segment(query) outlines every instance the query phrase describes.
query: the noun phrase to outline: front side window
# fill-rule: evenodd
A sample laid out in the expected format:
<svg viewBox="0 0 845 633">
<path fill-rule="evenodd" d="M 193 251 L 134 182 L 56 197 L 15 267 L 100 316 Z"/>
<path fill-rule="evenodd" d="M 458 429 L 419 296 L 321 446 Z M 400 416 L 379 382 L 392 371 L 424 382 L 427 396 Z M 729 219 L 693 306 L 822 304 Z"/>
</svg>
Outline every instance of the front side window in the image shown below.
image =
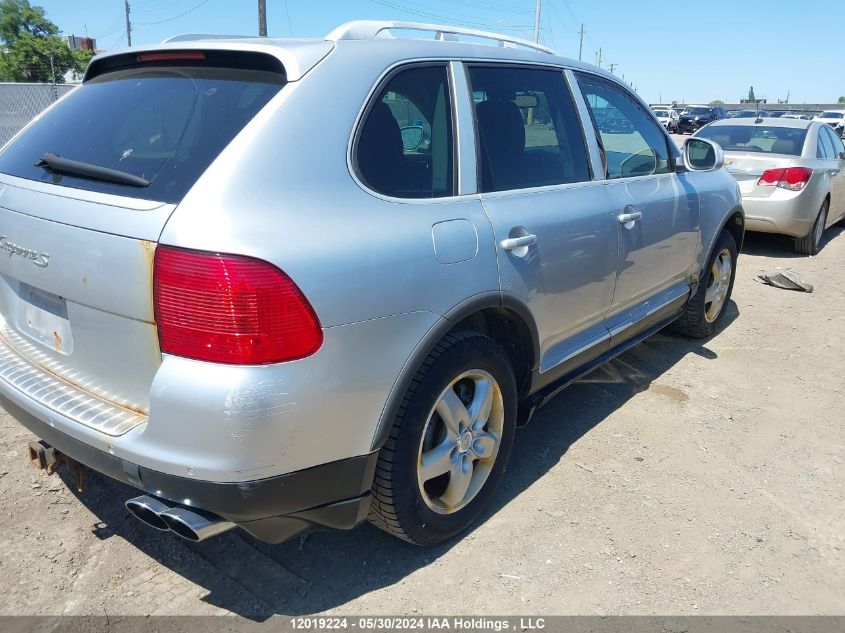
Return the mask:
<svg viewBox="0 0 845 633">
<path fill-rule="evenodd" d="M 611 81 L 589 74 L 578 73 L 578 81 L 585 99 L 591 111 L 603 150 L 608 179 L 667 173 L 672 170 L 666 136 L 661 127 L 650 117 L 642 106 L 622 87 Z"/>
<path fill-rule="evenodd" d="M 586 148 L 576 109 L 561 72 L 556 70 L 499 66 L 472 66 L 468 69 L 475 105 L 482 193 L 589 181 L 590 173 Z"/>
<path fill-rule="evenodd" d="M 448 77 L 445 65 L 410 67 L 392 76 L 380 92 L 368 111 L 356 142 L 354 154 L 358 174 L 366 185 L 379 193 L 400 198 L 434 198 L 454 195 L 453 182 L 453 139 Z"/>
</svg>

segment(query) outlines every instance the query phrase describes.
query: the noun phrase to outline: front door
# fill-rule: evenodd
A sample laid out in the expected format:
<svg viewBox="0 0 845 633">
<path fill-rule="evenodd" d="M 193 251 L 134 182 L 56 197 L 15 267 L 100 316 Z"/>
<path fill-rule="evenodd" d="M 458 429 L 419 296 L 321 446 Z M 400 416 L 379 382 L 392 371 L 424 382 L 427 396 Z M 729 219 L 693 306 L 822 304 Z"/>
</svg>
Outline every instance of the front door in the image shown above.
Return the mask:
<svg viewBox="0 0 845 633">
<path fill-rule="evenodd" d="M 606 187 L 614 212 L 619 245 L 617 278 L 611 307 L 607 317 L 607 328 L 615 335 L 626 331 L 624 338 L 636 331 L 630 328 L 666 306 L 682 300 L 689 291 L 688 277 L 698 243 L 699 217 L 699 199 L 693 183 L 694 174 L 676 173 L 668 145 L 671 141 L 641 102 L 620 84 L 589 73 L 576 73 L 583 96 L 592 114 L 603 147 L 607 174 Z"/>
<path fill-rule="evenodd" d="M 616 273 L 617 249 L 617 224 L 601 184 L 593 181 L 581 123 L 562 70 L 487 64 L 468 66 L 476 116 L 482 202 L 490 218 L 496 238 L 501 291 L 519 299 L 529 307 L 537 325 L 541 352 L 539 384 L 563 373 L 566 368 L 600 355 L 609 346 L 609 334 L 604 325 L 604 316 L 610 306 Z"/>
</svg>

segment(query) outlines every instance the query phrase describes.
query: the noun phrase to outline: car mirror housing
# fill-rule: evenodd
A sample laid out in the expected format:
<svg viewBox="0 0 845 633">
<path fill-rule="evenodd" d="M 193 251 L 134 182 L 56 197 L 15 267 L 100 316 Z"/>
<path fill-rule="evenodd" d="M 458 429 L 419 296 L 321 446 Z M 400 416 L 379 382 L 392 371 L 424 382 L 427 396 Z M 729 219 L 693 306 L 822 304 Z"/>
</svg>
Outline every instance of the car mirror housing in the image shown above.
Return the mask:
<svg viewBox="0 0 845 633">
<path fill-rule="evenodd" d="M 687 140 L 684 145 L 682 153 L 684 166 L 690 171 L 706 172 L 718 170 L 724 166 L 724 153 L 720 145 L 703 138 L 694 137 Z"/>
</svg>

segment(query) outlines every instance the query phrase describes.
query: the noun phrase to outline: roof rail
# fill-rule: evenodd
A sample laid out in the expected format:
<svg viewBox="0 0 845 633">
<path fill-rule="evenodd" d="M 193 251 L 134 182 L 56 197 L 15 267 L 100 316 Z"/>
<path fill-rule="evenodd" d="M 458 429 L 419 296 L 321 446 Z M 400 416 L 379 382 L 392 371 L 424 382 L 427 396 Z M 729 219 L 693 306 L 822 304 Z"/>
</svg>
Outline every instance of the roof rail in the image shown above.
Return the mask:
<svg viewBox="0 0 845 633">
<path fill-rule="evenodd" d="M 160 43 L 168 43 L 189 41 L 208 40 L 249 39 L 256 38 L 259 36 L 241 35 L 208 34 L 191 33 L 193 34 L 184 34 L 172 36 L 165 39 Z"/>
<path fill-rule="evenodd" d="M 348 40 L 366 40 L 378 38 L 384 32 L 392 30 L 408 30 L 434 32 L 436 40 L 445 41 L 460 41 L 459 35 L 469 36 L 497 41 L 499 46 L 508 48 L 523 47 L 551 54 L 557 54 L 551 49 L 531 41 L 491 32 L 454 26 L 400 21 L 384 21 L 360 20 L 348 22 L 336 28 L 327 35 L 326 39 L 331 41 Z"/>
</svg>

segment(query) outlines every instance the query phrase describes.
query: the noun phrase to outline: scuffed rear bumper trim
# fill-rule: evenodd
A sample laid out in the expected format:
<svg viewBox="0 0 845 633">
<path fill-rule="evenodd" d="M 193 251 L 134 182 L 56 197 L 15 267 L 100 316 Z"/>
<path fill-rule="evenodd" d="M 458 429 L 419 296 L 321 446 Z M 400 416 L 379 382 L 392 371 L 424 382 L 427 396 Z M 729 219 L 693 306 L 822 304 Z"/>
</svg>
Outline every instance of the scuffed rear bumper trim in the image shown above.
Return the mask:
<svg viewBox="0 0 845 633">
<path fill-rule="evenodd" d="M 370 490 L 379 451 L 265 479 L 231 483 L 196 480 L 163 473 L 142 467 L 95 448 L 65 434 L 27 412 L 0 393 L 0 404 L 26 428 L 67 456 L 107 476 L 174 503 L 207 510 L 235 523 L 261 540 L 276 543 L 315 529 L 351 529 L 366 519 L 370 503 Z"/>
</svg>

